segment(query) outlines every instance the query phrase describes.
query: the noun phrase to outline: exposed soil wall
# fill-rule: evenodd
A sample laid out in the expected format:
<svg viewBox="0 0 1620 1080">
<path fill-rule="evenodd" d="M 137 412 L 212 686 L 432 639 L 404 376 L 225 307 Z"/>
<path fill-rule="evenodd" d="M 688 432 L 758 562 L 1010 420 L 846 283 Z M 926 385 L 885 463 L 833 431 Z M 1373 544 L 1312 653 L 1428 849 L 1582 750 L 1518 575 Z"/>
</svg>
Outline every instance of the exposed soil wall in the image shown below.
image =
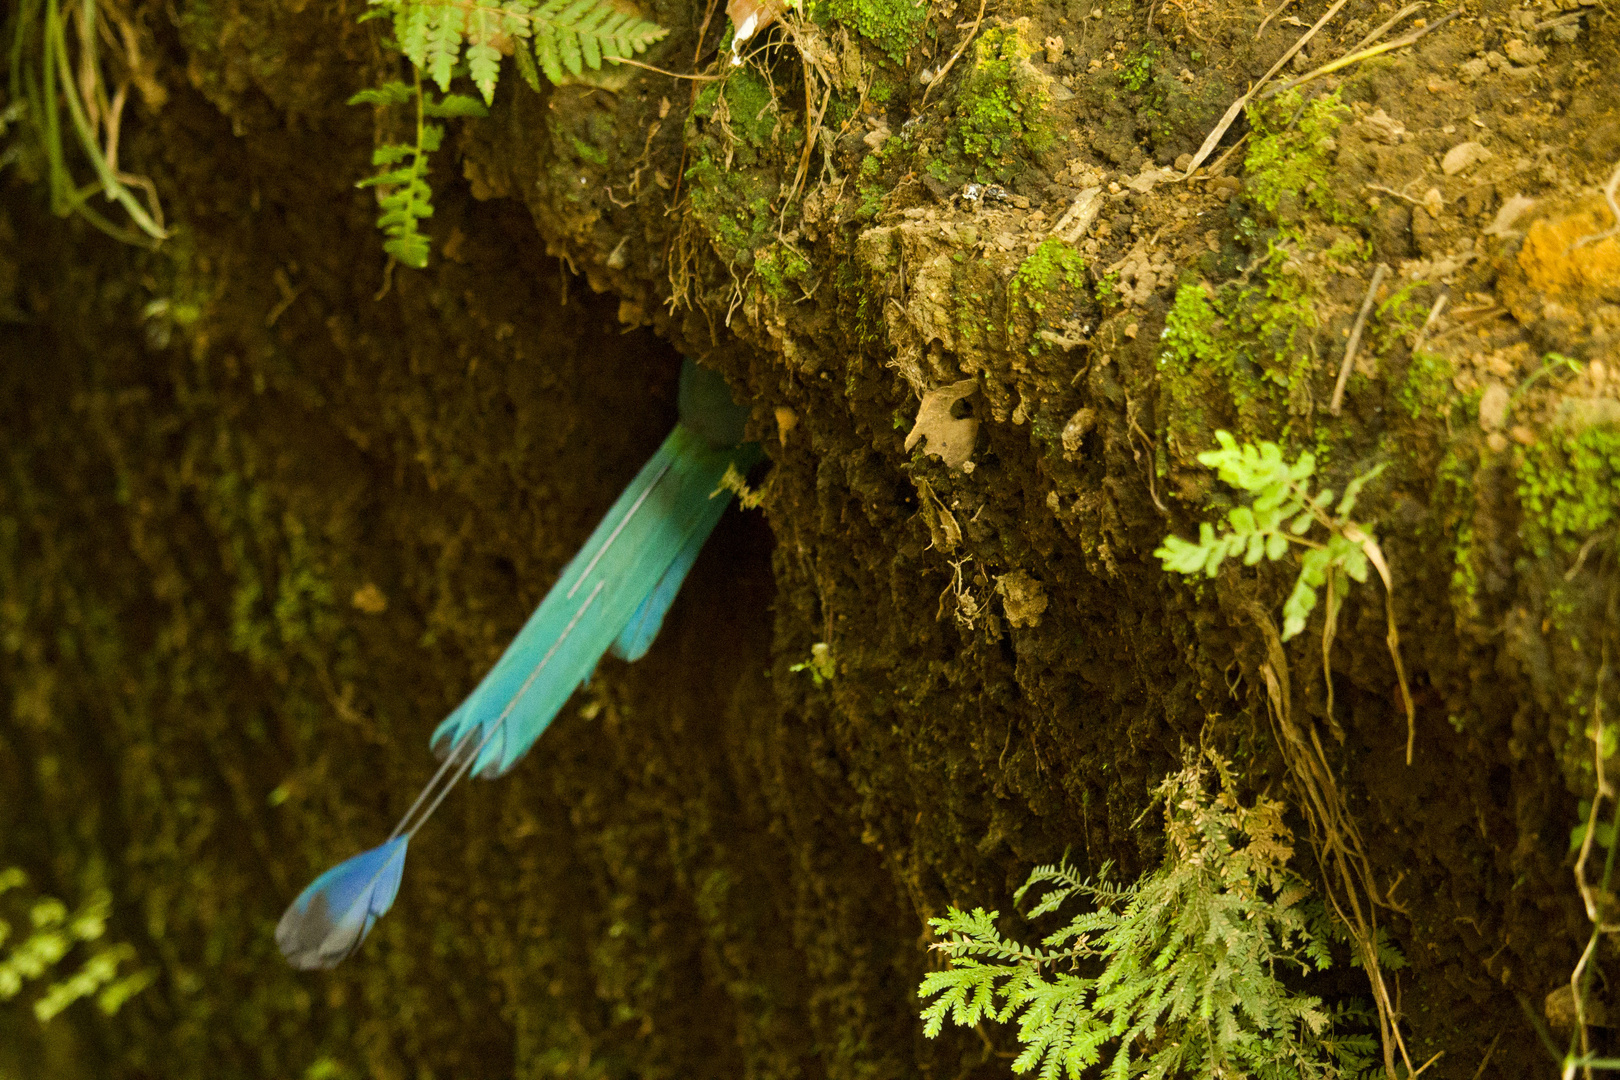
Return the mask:
<svg viewBox="0 0 1620 1080">
<path fill-rule="evenodd" d="M 741 67 L 719 52 L 723 14 L 668 1 L 646 11 L 673 33 L 644 59 L 708 83 L 640 71 L 619 89 L 502 83 L 490 118 L 456 122 L 435 166 L 430 268 L 386 268 L 362 176 L 380 123 L 345 98 L 397 69 L 359 5 L 191 0 L 131 7 L 152 92 L 129 112 L 122 162 L 154 178 L 176 235 L 146 252 L 51 216 L 26 155 L 0 176 L 0 858 L 60 897 L 111 889 L 114 933 L 158 979 L 110 1019 L 82 1005 L 41 1032 L 13 1016 L 0 1068 L 51 1076 L 1006 1076 L 1014 1038 L 1006 1029 L 922 1039 L 915 986 L 931 965 L 925 920 L 951 904 L 1002 909 L 1034 863 L 1140 873 L 1159 858 L 1147 793 L 1191 745 L 1220 747 L 1255 792 L 1297 793 L 1267 676 L 1288 681 L 1287 721 L 1317 739 L 1368 854 L 1379 920 L 1410 966 L 1390 976 L 1411 1055 L 1442 1077 L 1521 1076 L 1551 1067 L 1526 1016 L 1567 980 L 1590 931 L 1571 873 L 1570 832 L 1595 783 L 1590 727 L 1613 702 L 1620 551 L 1620 238 L 1601 190 L 1620 156 L 1620 24 L 1605 8 L 1472 3 L 1421 40 L 1256 105 L 1188 181 L 1176 178 L 1231 102 L 1327 10 L 1196 4 L 931 4 L 920 22 L 899 7 L 853 2 L 767 32 Z M 512 776 L 460 790 L 413 847 L 400 900 L 359 955 L 328 975 L 296 975 L 275 955 L 274 919 L 312 873 L 382 837 L 431 770 L 426 736 L 488 666 L 670 423 L 681 352 L 722 370 L 753 407 L 762 509 L 727 516 L 646 660 L 605 664 Z M 1412 749 L 1377 579 L 1351 590 L 1332 645 L 1332 714 L 1322 672 L 1322 613 L 1278 654 L 1271 645 L 1292 571 L 1229 562 L 1214 581 L 1167 575 L 1151 552 L 1232 504 L 1198 456 L 1219 428 L 1315 453 L 1332 487 L 1382 462 L 1361 503 L 1393 570 L 1393 613 L 1414 701 Z M 908 437 L 925 394 L 966 380 L 967 459 L 948 462 Z M 1285 70 L 1298 76 L 1350 50 L 1396 10 L 1352 0 Z M 1346 342 L 1378 265 L 1389 266 L 1335 411 Z M 1318 991 L 1365 995 L 1364 977 L 1346 968 Z M 1301 807 L 1301 869 L 1318 880 Z M 829 678 L 802 669 L 821 643 Z"/>
</svg>

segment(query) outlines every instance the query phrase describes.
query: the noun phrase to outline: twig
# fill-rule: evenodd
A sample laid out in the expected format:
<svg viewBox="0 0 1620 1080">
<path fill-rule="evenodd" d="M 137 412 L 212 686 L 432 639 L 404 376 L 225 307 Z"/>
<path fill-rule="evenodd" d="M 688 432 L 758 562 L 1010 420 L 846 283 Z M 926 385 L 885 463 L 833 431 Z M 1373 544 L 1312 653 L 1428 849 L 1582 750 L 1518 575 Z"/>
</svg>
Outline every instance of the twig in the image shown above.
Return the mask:
<svg viewBox="0 0 1620 1080">
<path fill-rule="evenodd" d="M 981 0 L 977 16 L 967 34 L 944 66 L 936 73 L 925 88 L 916 113 L 920 114 L 926 106 L 928 96 L 934 87 L 942 82 L 945 76 L 961 56 L 977 32 L 985 13 L 987 0 Z"/>
<path fill-rule="evenodd" d="M 1438 1051 L 1412 1074 L 1412 1080 L 1416 1080 L 1418 1076 L 1434 1063 L 1443 1055 L 1445 1050 Z"/>
<path fill-rule="evenodd" d="M 1433 336 L 1431 343 L 1445 339 L 1460 331 L 1477 327 L 1510 314 L 1506 308 L 1485 309 L 1485 313 L 1467 322 L 1459 322 Z"/>
<path fill-rule="evenodd" d="M 1185 173 L 1178 180 L 1186 180 L 1210 154 L 1229 128 L 1249 102 L 1255 99 L 1257 92 L 1289 61 L 1345 6 L 1347 0 L 1338 1 L 1303 35 L 1294 44 L 1253 87 L 1232 104 L 1195 154 Z"/>
<path fill-rule="evenodd" d="M 1479 1067 L 1474 1075 L 1473 1080 L 1480 1080 L 1484 1073 L 1504 1032 L 1500 1030 L 1490 1044 Z"/>
<path fill-rule="evenodd" d="M 1420 207 L 1427 205 L 1424 201 L 1408 194 L 1379 184 L 1368 183 L 1363 185 L 1368 189 L 1399 198 Z"/>
<path fill-rule="evenodd" d="M 606 57 L 607 61 L 616 64 L 623 64 L 639 68 L 669 77 L 699 82 L 721 81 L 725 76 L 681 74 L 628 58 L 620 57 Z"/>
<path fill-rule="evenodd" d="M 1363 38 L 1350 52 L 1354 53 L 1370 46 L 1383 37 L 1390 29 L 1425 5 L 1424 0 L 1406 5 L 1393 16 Z"/>
<path fill-rule="evenodd" d="M 1265 17 L 1256 32 L 1255 40 L 1259 40 L 1270 21 L 1289 7 L 1295 0 L 1284 0 L 1272 12 Z"/>
<path fill-rule="evenodd" d="M 1595 786 L 1592 804 L 1574 873 L 1587 916 L 1593 927 L 1591 936 L 1570 978 L 1582 1060 L 1592 1057 L 1584 999 L 1590 984 L 1590 961 L 1604 932 L 1620 931 L 1620 924 L 1605 922 L 1602 898 L 1607 896 L 1615 864 L 1616 844 L 1609 843 L 1602 878 L 1595 891 L 1586 878 L 1585 868 L 1596 836 L 1600 808 L 1603 798 L 1615 798 L 1616 793 L 1605 776 L 1603 745 L 1604 724 L 1602 718 L 1603 689 L 1609 666 L 1608 647 L 1605 641 L 1596 681 L 1593 704 L 1593 725 L 1589 732 L 1594 748 Z M 1616 800 L 1615 817 L 1611 830 L 1620 830 L 1620 800 Z M 1585 1080 L 1592 1080 L 1592 1066 L 1586 1062 L 1582 1067 Z M 1566 1059 L 1565 1078 L 1573 1074 L 1573 1063 Z"/>
<path fill-rule="evenodd" d="M 1206 176 L 1217 176 L 1221 174 L 1228 159 L 1240 149 L 1247 141 L 1250 133 L 1245 132 L 1242 136 L 1223 152 L 1206 170 Z"/>
<path fill-rule="evenodd" d="M 1261 98 L 1267 99 L 1358 62 L 1410 45 L 1460 15 L 1459 9 L 1399 39 L 1352 53 L 1331 62 L 1303 76 L 1266 92 Z"/>
<path fill-rule="evenodd" d="M 1620 163 L 1618 163 L 1604 190 L 1604 195 L 1611 213 L 1616 218 L 1616 225 L 1606 231 L 1580 238 L 1572 244 L 1572 249 L 1599 242 L 1620 233 L 1620 205 L 1616 201 L 1617 188 L 1620 188 Z"/>
<path fill-rule="evenodd" d="M 1435 302 L 1412 344 L 1411 351 L 1414 356 L 1422 347 L 1430 331 L 1439 318 L 1448 302 L 1450 293 L 1442 293 Z"/>
<path fill-rule="evenodd" d="M 1563 15 L 1534 24 L 1530 29 L 1534 32 L 1541 32 L 1548 29 L 1577 22 L 1587 14 L 1583 11 L 1578 11 L 1571 14 Z"/>
<path fill-rule="evenodd" d="M 1340 414 L 1347 381 L 1362 338 L 1365 326 L 1376 299 L 1378 289 L 1389 272 L 1388 264 L 1380 263 L 1375 269 L 1362 306 L 1353 326 L 1335 386 L 1330 405 L 1330 413 L 1335 416 Z"/>
<path fill-rule="evenodd" d="M 1563 578 L 1567 582 L 1572 581 L 1579 573 L 1590 553 L 1596 544 L 1609 537 L 1608 531 L 1604 530 L 1592 534 L 1582 545 L 1578 552 L 1577 557 L 1570 569 Z"/>
</svg>

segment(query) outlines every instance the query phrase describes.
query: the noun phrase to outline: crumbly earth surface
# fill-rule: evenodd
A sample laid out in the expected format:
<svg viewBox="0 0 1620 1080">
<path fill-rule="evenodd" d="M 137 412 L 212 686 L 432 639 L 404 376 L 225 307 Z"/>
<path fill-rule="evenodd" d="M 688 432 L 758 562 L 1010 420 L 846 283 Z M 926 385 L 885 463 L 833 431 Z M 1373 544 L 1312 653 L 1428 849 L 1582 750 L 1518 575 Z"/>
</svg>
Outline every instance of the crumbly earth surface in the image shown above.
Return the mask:
<svg viewBox="0 0 1620 1080">
<path fill-rule="evenodd" d="M 1254 102 L 1188 179 L 1182 173 L 1230 105 L 1329 10 L 1322 2 L 837 0 L 769 26 L 733 66 L 723 10 L 660 0 L 643 10 L 672 33 L 642 59 L 663 69 L 534 91 L 506 71 L 489 118 L 455 121 L 435 163 L 429 268 L 386 267 L 362 175 L 387 117 L 344 100 L 401 69 L 357 0 L 133 0 L 107 71 L 132 82 L 119 161 L 154 180 L 175 235 L 149 252 L 50 215 L 38 160 L 23 152 L 0 172 L 0 855 L 57 897 L 112 890 L 111 936 L 130 943 L 157 981 L 110 1018 L 84 1003 L 41 1030 L 24 1011 L 0 1019 L 0 1071 L 52 1077 L 1005 1077 L 1016 1040 L 1006 1027 L 922 1037 L 915 987 L 932 965 L 926 919 L 953 905 L 1000 909 L 1023 938 L 1010 895 L 1033 866 L 1060 858 L 1129 877 L 1156 866 L 1161 845 L 1147 794 L 1192 745 L 1219 747 L 1252 790 L 1297 797 L 1266 676 L 1287 680 L 1289 723 L 1321 745 L 1368 857 L 1377 919 L 1408 964 L 1387 974 L 1411 1056 L 1438 1079 L 1549 1070 L 1534 1023 L 1568 1038 L 1558 998 L 1592 930 L 1575 885 L 1570 835 L 1603 776 L 1590 735 L 1614 709 L 1620 614 L 1620 223 L 1603 189 L 1620 159 L 1620 23 L 1611 6 L 1474 0 L 1410 13 L 1375 41 L 1422 38 Z M 761 506 L 725 519 L 648 658 L 604 665 L 513 775 L 457 791 L 413 845 L 399 903 L 353 960 L 318 977 L 287 970 L 272 941 L 279 911 L 316 871 L 381 839 L 431 770 L 427 734 L 486 669 L 671 422 L 680 353 L 722 370 L 748 402 L 770 462 L 751 478 Z M 1219 428 L 1313 454 L 1331 487 L 1383 463 L 1356 512 L 1382 544 L 1414 711 L 1411 744 L 1377 576 L 1349 592 L 1323 674 L 1322 609 L 1278 657 L 1269 647 L 1294 570 L 1229 560 L 1213 581 L 1168 575 L 1151 553 L 1235 501 L 1198 458 Z M 1398 13 L 1393 4 L 1349 0 L 1267 86 L 1279 87 L 1350 53 Z M 1605 939 L 1596 993 L 1620 1010 L 1620 960 Z M 1365 997 L 1366 978 L 1341 963 L 1314 992 Z M 1380 265 L 1385 268 L 1343 381 L 1348 340 Z M 1299 869 L 1322 881 L 1298 802 Z"/>
</svg>

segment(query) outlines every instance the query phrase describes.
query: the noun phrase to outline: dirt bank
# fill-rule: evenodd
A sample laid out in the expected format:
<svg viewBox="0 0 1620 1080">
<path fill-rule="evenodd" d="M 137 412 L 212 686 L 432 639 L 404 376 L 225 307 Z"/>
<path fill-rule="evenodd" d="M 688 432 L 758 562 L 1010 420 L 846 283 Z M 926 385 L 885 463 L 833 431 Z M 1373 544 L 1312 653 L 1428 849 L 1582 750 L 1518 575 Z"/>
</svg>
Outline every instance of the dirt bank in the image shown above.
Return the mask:
<svg viewBox="0 0 1620 1080">
<path fill-rule="evenodd" d="M 1035 863 L 1149 870 L 1161 849 L 1147 794 L 1192 745 L 1218 746 L 1255 791 L 1290 799 L 1302 873 L 1323 881 L 1289 730 L 1316 750 L 1366 854 L 1370 909 L 1409 965 L 1387 974 L 1411 1056 L 1440 1078 L 1550 1069 L 1529 1019 L 1570 975 L 1591 930 L 1572 874 L 1571 832 L 1594 789 L 1593 714 L 1613 708 L 1620 547 L 1620 239 L 1603 188 L 1620 158 L 1620 23 L 1602 6 L 1473 4 L 1408 14 L 1372 45 L 1441 23 L 1419 39 L 1253 104 L 1188 178 L 1182 175 L 1229 106 L 1329 9 L 1212 3 L 837 3 L 764 31 L 741 66 L 721 50 L 724 12 L 665 1 L 643 12 L 672 32 L 641 59 L 703 82 L 638 71 L 617 89 L 501 80 L 488 118 L 453 120 L 433 166 L 428 268 L 388 267 L 362 178 L 392 119 L 346 98 L 403 70 L 359 5 L 190 0 L 125 8 L 152 93 L 130 97 L 120 161 L 154 181 L 174 236 L 148 252 L 49 214 L 37 154 L 0 171 L 0 859 L 66 899 L 111 889 L 114 933 L 158 979 L 110 1019 L 81 1004 L 40 1034 L 11 1018 L 18 1074 L 63 1076 L 1008 1076 L 1010 1028 L 922 1039 L 915 987 L 931 965 L 925 920 L 953 904 L 1001 909 Z M 295 975 L 275 956 L 274 918 L 315 870 L 382 837 L 430 770 L 426 736 L 486 668 L 669 425 L 681 352 L 722 370 L 753 404 L 762 508 L 726 518 L 651 655 L 633 667 L 609 661 L 513 775 L 457 793 L 413 848 L 401 899 L 359 956 L 327 976 Z M 1330 487 L 1383 464 L 1358 506 L 1393 575 L 1390 612 L 1376 575 L 1351 589 L 1331 642 L 1332 712 L 1322 669 L 1322 612 L 1285 646 L 1274 640 L 1294 570 L 1230 561 L 1213 581 L 1168 575 L 1151 552 L 1234 504 L 1198 457 L 1219 429 L 1313 453 Z M 1268 86 L 1278 87 L 1352 52 L 1398 11 L 1350 0 Z M 908 440 L 928 393 L 970 381 L 953 413 Z M 1392 612 L 1413 704 L 1411 728 L 1386 633 Z M 1318 992 L 1366 996 L 1363 974 L 1343 968 Z"/>
</svg>

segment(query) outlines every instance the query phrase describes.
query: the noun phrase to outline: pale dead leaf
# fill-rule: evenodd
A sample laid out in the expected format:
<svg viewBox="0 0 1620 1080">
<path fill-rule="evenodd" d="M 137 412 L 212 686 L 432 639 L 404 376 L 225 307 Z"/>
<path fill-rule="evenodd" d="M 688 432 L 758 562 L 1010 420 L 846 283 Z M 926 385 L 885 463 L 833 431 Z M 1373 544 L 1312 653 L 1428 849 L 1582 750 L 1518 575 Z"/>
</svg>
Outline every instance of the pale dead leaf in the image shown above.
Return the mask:
<svg viewBox="0 0 1620 1080">
<path fill-rule="evenodd" d="M 976 380 L 968 379 L 925 393 L 915 423 L 905 441 L 904 448 L 908 452 L 920 441 L 926 439 L 925 453 L 941 458 L 949 468 L 960 469 L 971 457 L 979 421 L 970 415 L 959 419 L 951 414 L 956 403 L 972 395 L 978 388 Z"/>
</svg>

